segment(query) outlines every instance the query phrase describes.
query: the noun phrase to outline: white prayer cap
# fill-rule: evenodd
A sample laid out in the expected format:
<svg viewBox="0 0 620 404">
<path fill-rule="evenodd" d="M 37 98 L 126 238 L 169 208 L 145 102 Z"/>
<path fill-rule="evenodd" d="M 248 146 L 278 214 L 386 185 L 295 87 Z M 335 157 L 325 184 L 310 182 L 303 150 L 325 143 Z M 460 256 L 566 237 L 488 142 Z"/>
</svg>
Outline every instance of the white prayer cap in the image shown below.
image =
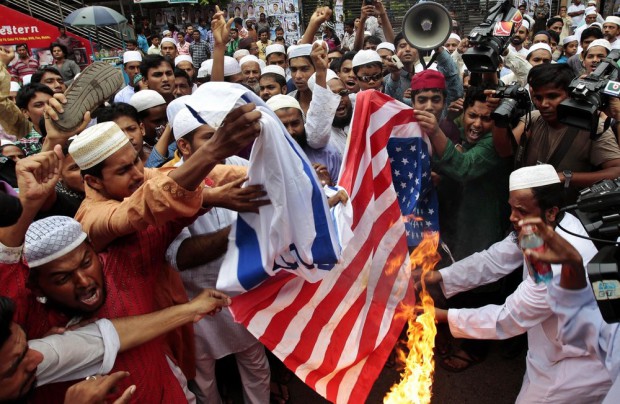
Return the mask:
<svg viewBox="0 0 620 404">
<path fill-rule="evenodd" d="M 167 116 L 169 125 L 173 127 L 174 120 L 177 115 L 185 106 L 189 99 L 190 95 L 185 95 L 175 99 L 168 104 L 166 111 Z"/>
<path fill-rule="evenodd" d="M 210 75 L 212 71 L 213 63 L 213 59 L 209 59 L 201 63 L 201 67 L 199 70 L 200 72 L 200 69 L 205 69 L 202 71 L 206 71 L 208 75 Z"/>
<path fill-rule="evenodd" d="M 364 31 L 364 37 L 368 36 L 372 36 L 372 33 L 369 31 Z"/>
<path fill-rule="evenodd" d="M 552 165 L 546 164 L 536 165 L 521 168 L 512 172 L 509 179 L 509 190 L 511 191 L 539 187 L 553 184 L 560 183 L 560 179 L 555 168 Z"/>
<path fill-rule="evenodd" d="M 536 43 L 530 47 L 527 54 L 526 59 L 528 59 L 531 54 L 535 51 L 541 49 L 543 49 L 547 51 L 551 54 L 552 54 L 552 51 L 549 45 L 544 43 Z"/>
<path fill-rule="evenodd" d="M 180 55 L 175 58 L 174 62 L 175 68 L 179 63 L 183 62 L 186 62 L 193 63 L 192 57 L 189 55 Z"/>
<path fill-rule="evenodd" d="M 205 78 L 210 75 L 210 69 L 205 66 L 201 66 L 198 70 L 197 74 L 197 78 Z"/>
<path fill-rule="evenodd" d="M 175 118 L 172 128 L 173 128 L 173 133 L 175 140 L 179 140 L 181 138 L 185 136 L 194 130 L 203 125 L 203 123 L 199 122 L 193 115 L 187 107 L 188 106 L 183 105 L 182 109 L 178 113 Z"/>
<path fill-rule="evenodd" d="M 126 144 L 130 144 L 128 138 L 116 123 L 112 121 L 100 123 L 87 128 L 79 134 L 69 147 L 69 153 L 74 159 L 82 171 L 90 168 L 103 161 L 120 149 Z"/>
<path fill-rule="evenodd" d="M 572 35 L 564 38 L 562 43 L 564 46 L 571 42 L 578 42 L 578 39 L 576 35 Z"/>
<path fill-rule="evenodd" d="M 530 22 L 526 19 L 524 18 L 521 23 L 521 26 L 524 26 L 529 32 L 530 26 Z"/>
<path fill-rule="evenodd" d="M 274 112 L 280 109 L 285 108 L 293 108 L 297 109 L 303 113 L 303 111 L 298 101 L 293 97 L 287 95 L 277 94 L 279 95 L 272 96 L 266 103 L 269 108 Z"/>
<path fill-rule="evenodd" d="M 129 103 L 136 108 L 138 112 L 144 111 L 144 110 L 161 105 L 166 104 L 165 100 L 162 95 L 155 91 L 150 89 L 146 89 L 138 92 L 133 95 L 130 99 Z"/>
<path fill-rule="evenodd" d="M 239 64 L 234 58 L 227 56 L 225 56 L 224 61 L 224 76 L 227 77 L 232 76 L 236 74 L 241 73 L 241 69 Z"/>
<path fill-rule="evenodd" d="M 250 55 L 249 50 L 245 49 L 240 49 L 236 51 L 235 51 L 233 55 L 233 58 L 238 59 L 242 58 L 245 56 Z"/>
<path fill-rule="evenodd" d="M 268 45 L 265 49 L 265 55 L 268 56 L 273 53 L 279 53 L 286 54 L 286 51 L 284 45 L 280 44 L 271 44 L 273 45 Z"/>
<path fill-rule="evenodd" d="M 141 62 L 142 60 L 142 56 L 140 52 L 136 51 L 125 51 L 123 55 L 123 63 L 125 64 L 131 62 Z"/>
<path fill-rule="evenodd" d="M 599 27 L 602 30 L 603 29 L 602 24 L 598 22 L 595 22 L 591 24 L 590 27 L 595 26 Z"/>
<path fill-rule="evenodd" d="M 245 63 L 254 62 L 258 64 L 259 59 L 256 56 L 252 55 L 248 55 L 246 56 L 245 56 L 239 60 L 239 65 L 241 69 Z M 260 69 L 260 64 L 259 67 Z"/>
<path fill-rule="evenodd" d="M 458 35 L 454 33 L 451 33 L 449 37 L 449 39 L 454 39 L 460 43 L 461 41 L 461 37 Z"/>
<path fill-rule="evenodd" d="M 594 47 L 599 46 L 604 47 L 609 53 L 611 50 L 611 44 L 605 39 L 597 39 L 593 41 L 592 41 L 588 47 L 585 53 L 586 56 L 588 52 L 588 51 Z"/>
<path fill-rule="evenodd" d="M 385 49 L 390 51 L 394 53 L 395 51 L 395 47 L 392 43 L 388 42 L 383 42 L 379 44 L 376 49 L 377 53 L 380 49 Z"/>
<path fill-rule="evenodd" d="M 596 15 L 597 13 L 597 11 L 595 7 L 587 7 L 585 10 L 584 14 L 585 16 L 592 15 Z"/>
<path fill-rule="evenodd" d="M 596 5 L 596 0 L 589 0 L 587 3 L 587 5 Z"/>
<path fill-rule="evenodd" d="M 171 34 L 171 31 L 169 30 L 164 30 L 162 33 L 163 36 L 170 34 Z M 163 43 L 163 38 L 162 41 Z"/>
<path fill-rule="evenodd" d="M 303 44 L 299 45 L 293 45 L 288 48 L 288 58 L 289 60 L 295 58 L 303 56 L 310 56 L 312 48 L 312 44 Z"/>
<path fill-rule="evenodd" d="M 32 74 L 29 74 L 22 77 L 22 82 L 24 86 L 31 83 Z"/>
<path fill-rule="evenodd" d="M 20 87 L 19 83 L 15 82 L 16 81 L 11 81 L 10 83 L 10 87 L 9 91 L 11 92 L 15 92 L 19 91 L 21 87 Z"/>
<path fill-rule="evenodd" d="M 340 77 L 333 70 L 329 69 L 327 69 L 326 74 L 326 83 L 333 79 L 337 79 Z M 310 90 L 313 91 L 316 84 L 316 73 L 312 73 L 314 74 L 308 79 L 307 85 Z"/>
<path fill-rule="evenodd" d="M 160 46 L 167 42 L 171 43 L 176 46 L 176 42 L 172 38 L 168 37 L 163 37 L 161 41 Z"/>
<path fill-rule="evenodd" d="M 8 145 L 15 145 L 15 143 L 7 139 L 0 139 L 0 147 Z"/>
<path fill-rule="evenodd" d="M 50 216 L 34 222 L 29 227 L 25 235 L 24 256 L 30 268 L 35 268 L 50 262 L 67 254 L 77 248 L 87 237 L 79 222 L 72 218 L 65 216 Z"/>
<path fill-rule="evenodd" d="M 352 64 L 353 68 L 364 65 L 377 62 L 382 63 L 381 58 L 377 52 L 373 50 L 361 50 L 353 57 Z"/>
<path fill-rule="evenodd" d="M 286 79 L 286 74 L 283 68 L 277 65 L 268 65 L 270 66 L 265 66 L 261 71 L 261 75 L 267 74 L 268 73 L 272 73 L 277 74 L 281 76 Z"/>
<path fill-rule="evenodd" d="M 614 16 L 609 16 L 605 19 L 605 23 L 613 23 L 619 26 L 620 26 L 620 17 Z"/>
<path fill-rule="evenodd" d="M 258 63 L 261 71 L 266 67 L 266 63 L 261 59 L 258 59 Z"/>
</svg>

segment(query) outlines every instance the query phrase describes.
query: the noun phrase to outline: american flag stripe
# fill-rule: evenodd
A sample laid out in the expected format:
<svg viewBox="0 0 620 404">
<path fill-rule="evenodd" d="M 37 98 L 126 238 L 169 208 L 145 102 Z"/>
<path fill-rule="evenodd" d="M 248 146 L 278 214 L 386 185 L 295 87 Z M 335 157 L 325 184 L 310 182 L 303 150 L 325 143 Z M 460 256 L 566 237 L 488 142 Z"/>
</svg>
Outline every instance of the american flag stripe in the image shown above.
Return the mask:
<svg viewBox="0 0 620 404">
<path fill-rule="evenodd" d="M 349 207 L 352 211 L 350 227 L 354 235 L 343 249 L 341 262 L 319 283 L 309 283 L 291 273 L 279 273 L 254 289 L 233 298 L 231 309 L 236 320 L 242 323 L 307 384 L 329 400 L 337 403 L 364 401 L 404 326 L 403 303 L 413 304 L 413 292 L 410 282 L 410 266 L 404 228 L 396 193 L 392 184 L 390 161 L 386 146 L 394 127 L 404 128 L 413 121 L 411 109 L 378 92 L 368 91 L 358 94 L 350 139 L 341 172 L 339 185 L 346 189 L 350 196 Z"/>
</svg>

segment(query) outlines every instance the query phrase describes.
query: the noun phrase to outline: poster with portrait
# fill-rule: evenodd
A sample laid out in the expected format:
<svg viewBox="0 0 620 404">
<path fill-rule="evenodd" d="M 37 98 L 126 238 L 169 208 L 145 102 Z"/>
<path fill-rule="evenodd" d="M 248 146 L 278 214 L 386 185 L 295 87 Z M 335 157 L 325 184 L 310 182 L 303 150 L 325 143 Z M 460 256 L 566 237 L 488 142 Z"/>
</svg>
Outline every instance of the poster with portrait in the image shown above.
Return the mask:
<svg viewBox="0 0 620 404">
<path fill-rule="evenodd" d="M 258 21 L 261 13 L 265 13 L 266 17 L 268 14 L 267 12 L 268 8 L 268 4 L 267 0 L 261 0 L 257 1 L 254 1 L 254 9 L 255 17 Z"/>
<path fill-rule="evenodd" d="M 283 14 L 283 6 L 281 1 L 279 0 L 268 0 L 268 13 L 266 13 L 270 16 L 279 16 Z"/>
<path fill-rule="evenodd" d="M 74 59 L 80 68 L 85 68 L 88 64 L 88 60 L 87 53 L 85 48 L 75 48 L 73 49 L 74 55 Z"/>
<path fill-rule="evenodd" d="M 287 45 L 291 45 L 296 44 L 300 37 L 299 18 L 299 14 L 295 13 L 289 13 L 284 15 L 285 26 L 283 26 L 285 33 L 285 38 Z"/>
<path fill-rule="evenodd" d="M 335 33 L 338 38 L 342 39 L 342 38 L 344 34 L 344 15 L 343 6 L 342 4 L 338 4 L 334 7 L 335 25 Z"/>
<path fill-rule="evenodd" d="M 37 48 L 30 50 L 32 51 L 32 55 L 39 61 L 39 66 L 41 67 L 53 65 L 54 61 L 52 54 L 49 49 L 50 48 Z M 81 48 L 85 51 L 86 52 L 85 48 Z"/>
</svg>

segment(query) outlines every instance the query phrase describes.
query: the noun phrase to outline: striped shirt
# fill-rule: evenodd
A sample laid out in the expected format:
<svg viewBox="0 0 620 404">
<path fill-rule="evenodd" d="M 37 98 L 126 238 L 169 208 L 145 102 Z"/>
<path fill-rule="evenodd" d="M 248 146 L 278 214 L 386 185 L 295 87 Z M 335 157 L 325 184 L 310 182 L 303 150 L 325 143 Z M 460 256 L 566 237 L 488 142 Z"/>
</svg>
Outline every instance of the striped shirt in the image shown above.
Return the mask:
<svg viewBox="0 0 620 404">
<path fill-rule="evenodd" d="M 18 61 L 11 66 L 11 74 L 15 77 L 20 79 L 27 75 L 34 74 L 37 70 L 39 66 L 39 62 L 35 59 L 31 57 L 27 57 L 29 58 L 25 60 L 20 58 Z"/>
</svg>

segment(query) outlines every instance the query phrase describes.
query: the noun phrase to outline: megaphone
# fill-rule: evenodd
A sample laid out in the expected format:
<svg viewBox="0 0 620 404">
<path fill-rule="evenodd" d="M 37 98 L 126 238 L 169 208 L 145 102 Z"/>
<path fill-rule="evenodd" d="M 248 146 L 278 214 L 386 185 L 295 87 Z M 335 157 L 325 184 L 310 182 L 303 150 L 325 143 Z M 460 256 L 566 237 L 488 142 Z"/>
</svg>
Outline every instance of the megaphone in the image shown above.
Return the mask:
<svg viewBox="0 0 620 404">
<path fill-rule="evenodd" d="M 447 9 L 443 5 L 433 2 L 421 2 L 410 8 L 405 15 L 402 25 L 402 30 L 405 40 L 413 47 L 422 51 L 427 51 L 435 49 L 445 43 L 449 36 L 452 30 L 452 20 Z"/>
</svg>

